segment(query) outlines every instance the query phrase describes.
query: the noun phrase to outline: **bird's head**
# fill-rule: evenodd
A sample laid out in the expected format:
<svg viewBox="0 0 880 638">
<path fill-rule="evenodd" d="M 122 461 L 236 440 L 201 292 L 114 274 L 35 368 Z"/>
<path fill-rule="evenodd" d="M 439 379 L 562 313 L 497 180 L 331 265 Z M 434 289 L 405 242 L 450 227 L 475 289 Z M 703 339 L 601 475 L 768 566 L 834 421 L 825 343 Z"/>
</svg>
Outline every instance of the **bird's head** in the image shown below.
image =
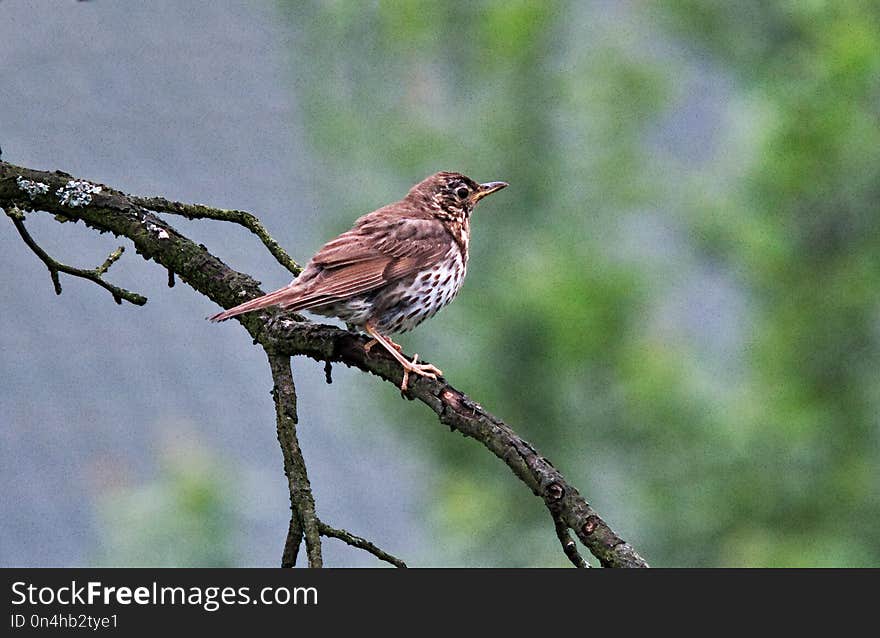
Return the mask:
<svg viewBox="0 0 880 638">
<path fill-rule="evenodd" d="M 468 218 L 478 202 L 484 197 L 508 186 L 507 182 L 495 181 L 481 184 L 459 173 L 453 172 L 440 172 L 430 176 L 412 188 L 408 197 L 417 199 L 427 204 L 435 216 L 445 219 L 455 219 Z"/>
</svg>

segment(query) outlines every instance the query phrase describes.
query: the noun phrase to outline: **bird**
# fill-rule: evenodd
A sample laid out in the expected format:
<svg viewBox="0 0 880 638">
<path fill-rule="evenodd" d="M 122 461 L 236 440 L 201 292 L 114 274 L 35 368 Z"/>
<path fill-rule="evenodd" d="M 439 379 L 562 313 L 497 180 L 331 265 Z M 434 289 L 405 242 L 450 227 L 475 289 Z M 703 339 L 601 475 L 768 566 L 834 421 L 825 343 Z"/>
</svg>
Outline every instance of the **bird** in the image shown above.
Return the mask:
<svg viewBox="0 0 880 638">
<path fill-rule="evenodd" d="M 402 393 L 407 391 L 410 373 L 435 380 L 443 372 L 431 364 L 419 364 L 417 353 L 410 362 L 402 353 L 402 349 L 389 335 L 407 332 L 435 314 L 457 296 L 466 275 L 470 232 L 470 216 L 481 199 L 508 186 L 504 181 L 478 183 L 458 172 L 442 171 L 429 176 L 412 187 L 404 198 L 358 218 L 351 229 L 328 242 L 313 256 L 299 275 L 289 285 L 209 317 L 214 323 L 273 305 L 291 311 L 305 310 L 320 315 L 340 318 L 352 330 L 364 332 L 372 338 L 364 347 L 367 353 L 378 343 L 403 367 Z"/>
</svg>

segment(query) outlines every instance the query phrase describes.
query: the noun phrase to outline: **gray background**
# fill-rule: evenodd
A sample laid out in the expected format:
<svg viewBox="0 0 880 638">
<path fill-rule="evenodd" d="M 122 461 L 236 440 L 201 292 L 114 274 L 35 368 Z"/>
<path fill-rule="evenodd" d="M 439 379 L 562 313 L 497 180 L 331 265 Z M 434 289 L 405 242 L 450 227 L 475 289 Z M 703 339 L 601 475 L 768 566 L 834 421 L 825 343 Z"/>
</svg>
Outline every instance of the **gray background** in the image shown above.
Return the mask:
<svg viewBox="0 0 880 638">
<path fill-rule="evenodd" d="M 146 307 L 118 306 L 96 285 L 62 276 L 63 294 L 56 298 L 46 270 L 4 219 L 0 240 L 0 324 L 0 486 L 0 564 L 43 566 L 119 563 L 122 559 L 104 546 L 115 525 L 102 512 L 114 493 L 148 488 L 168 463 L 219 465 L 230 502 L 235 504 L 233 563 L 245 565 L 277 565 L 287 526 L 288 500 L 274 428 L 268 366 L 237 324 L 209 325 L 203 318 L 218 309 L 182 284 L 167 289 L 165 272 L 128 251 L 108 274 L 111 281 L 149 296 Z M 253 211 L 296 258 L 306 259 L 326 235 L 312 186 L 312 172 L 290 83 L 288 38 L 268 3 L 0 2 L 0 144 L 6 161 L 33 168 L 64 171 L 133 193 Z M 373 539 L 397 554 L 416 558 L 427 544 L 417 520 L 418 487 L 432 471 L 414 445 L 392 435 L 374 409 L 358 424 L 340 416 L 372 403 L 381 383 L 337 367 L 333 386 L 325 386 L 320 365 L 299 359 L 293 367 L 300 392 L 300 433 L 322 518 Z M 230 224 L 170 222 L 238 270 L 255 274 L 268 290 L 287 283 L 289 276 L 247 232 Z M 27 228 L 50 254 L 74 266 L 93 267 L 121 242 L 74 225 L 58 225 L 47 215 L 30 214 Z M 327 564 L 376 564 L 371 557 L 328 541 L 325 551 Z M 162 563 L 161 556 L 139 554 L 128 551 L 124 564 Z"/>
</svg>

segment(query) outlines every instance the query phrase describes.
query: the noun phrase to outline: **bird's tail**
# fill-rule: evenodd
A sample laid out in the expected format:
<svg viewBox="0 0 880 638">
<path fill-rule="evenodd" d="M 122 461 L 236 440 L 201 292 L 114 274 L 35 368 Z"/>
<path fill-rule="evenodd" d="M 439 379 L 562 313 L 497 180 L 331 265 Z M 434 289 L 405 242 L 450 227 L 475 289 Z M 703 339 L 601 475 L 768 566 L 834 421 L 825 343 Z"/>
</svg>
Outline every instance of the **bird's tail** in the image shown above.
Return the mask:
<svg viewBox="0 0 880 638">
<path fill-rule="evenodd" d="M 288 300 L 295 294 L 290 285 L 246 302 L 232 308 L 219 313 L 208 318 L 211 322 L 220 322 L 245 313 L 279 304 L 283 301 Z"/>
</svg>

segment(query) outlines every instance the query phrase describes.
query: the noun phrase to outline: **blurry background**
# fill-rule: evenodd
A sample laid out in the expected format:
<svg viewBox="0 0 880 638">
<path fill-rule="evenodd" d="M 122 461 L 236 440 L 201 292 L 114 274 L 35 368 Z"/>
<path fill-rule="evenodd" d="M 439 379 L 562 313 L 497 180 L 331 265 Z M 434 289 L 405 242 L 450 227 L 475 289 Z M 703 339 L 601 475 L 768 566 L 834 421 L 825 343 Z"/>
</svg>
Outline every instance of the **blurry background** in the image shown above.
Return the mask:
<svg viewBox="0 0 880 638">
<path fill-rule="evenodd" d="M 504 179 L 511 187 L 482 205 L 474 218 L 469 279 L 455 303 L 402 342 L 444 369 L 450 381 L 510 423 L 558 466 L 615 529 L 656 566 L 880 565 L 880 301 L 880 9 L 859 2 L 442 2 L 67 3 L 5 1 L 0 4 L 0 140 L 5 160 L 34 168 L 59 169 L 130 192 L 254 211 L 300 261 L 362 214 L 400 197 L 415 182 L 435 170 L 459 170 L 481 181 Z M 64 295 L 56 297 L 44 268 L 7 221 L 0 235 L 0 378 L 0 565 L 277 565 L 287 528 L 288 504 L 264 358 L 236 324 L 207 325 L 214 305 L 128 251 L 109 279 L 149 296 L 147 307 L 116 306 L 104 289 L 63 276 Z M 322 519 L 370 538 L 414 565 L 522 566 L 566 564 L 542 504 L 478 444 L 446 431 L 422 405 L 402 401 L 391 385 L 337 366 L 329 387 L 318 363 L 296 360 L 301 438 Z M 253 236 L 233 225 L 170 221 L 228 263 L 276 288 L 289 279 Z M 35 213 L 27 227 L 51 254 L 74 265 L 93 267 L 117 245 L 112 239 Z M 326 540 L 329 565 L 375 565 L 372 557 Z"/>
</svg>

